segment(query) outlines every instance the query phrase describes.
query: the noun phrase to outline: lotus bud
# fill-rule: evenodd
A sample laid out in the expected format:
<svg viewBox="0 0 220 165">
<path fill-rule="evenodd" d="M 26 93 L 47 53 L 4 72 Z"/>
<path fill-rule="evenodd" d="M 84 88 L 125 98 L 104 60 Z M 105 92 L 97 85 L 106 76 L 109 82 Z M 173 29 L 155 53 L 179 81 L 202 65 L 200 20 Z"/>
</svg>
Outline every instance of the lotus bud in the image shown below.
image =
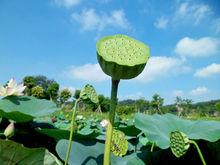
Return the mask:
<svg viewBox="0 0 220 165">
<path fill-rule="evenodd" d="M 15 131 L 14 122 L 11 122 L 7 127 L 4 132 L 4 134 L 7 139 L 13 136 Z"/>
</svg>

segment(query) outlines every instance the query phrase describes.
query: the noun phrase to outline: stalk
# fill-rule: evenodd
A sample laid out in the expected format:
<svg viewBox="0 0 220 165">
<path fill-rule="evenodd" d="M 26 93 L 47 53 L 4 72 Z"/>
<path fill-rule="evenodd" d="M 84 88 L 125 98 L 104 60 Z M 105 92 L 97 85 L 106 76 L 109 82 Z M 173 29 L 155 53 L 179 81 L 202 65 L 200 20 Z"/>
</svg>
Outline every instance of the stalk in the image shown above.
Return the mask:
<svg viewBox="0 0 220 165">
<path fill-rule="evenodd" d="M 191 140 L 190 139 L 189 143 L 194 144 L 197 150 L 201 160 L 203 164 L 204 165 L 206 165 L 206 163 L 201 151 L 199 147 L 195 141 Z"/>
<path fill-rule="evenodd" d="M 120 81 L 121 80 L 113 80 L 112 78 L 111 98 L 111 101 L 109 115 L 109 122 L 107 127 L 106 138 L 105 145 L 104 156 L 104 160 L 103 165 L 110 165 L 110 151 L 112 135 L 114 125 L 115 113 L 117 102 L 117 97 L 118 85 Z"/>
<path fill-rule="evenodd" d="M 155 143 L 153 142 L 151 146 L 151 147 L 150 151 L 153 152 L 154 147 Z"/>
<path fill-rule="evenodd" d="M 71 148 L 72 142 L 73 133 L 74 125 L 76 110 L 76 108 L 79 101 L 79 100 L 78 98 L 75 102 L 75 103 L 72 115 L 71 124 L 71 128 L 70 133 L 69 142 L 66 154 L 65 165 L 67 165 L 68 161 Z"/>
</svg>

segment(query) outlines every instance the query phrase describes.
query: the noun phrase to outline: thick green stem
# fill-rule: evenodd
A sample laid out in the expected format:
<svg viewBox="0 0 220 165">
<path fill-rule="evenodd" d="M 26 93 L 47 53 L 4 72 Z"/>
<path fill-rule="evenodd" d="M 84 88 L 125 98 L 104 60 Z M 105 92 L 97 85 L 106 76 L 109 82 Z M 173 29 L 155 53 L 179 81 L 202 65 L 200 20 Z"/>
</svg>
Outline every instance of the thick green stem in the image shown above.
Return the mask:
<svg viewBox="0 0 220 165">
<path fill-rule="evenodd" d="M 201 160 L 203 164 L 204 165 L 206 165 L 205 159 L 204 158 L 199 147 L 195 141 L 191 140 L 190 139 L 189 143 L 194 144 L 197 150 Z"/>
<path fill-rule="evenodd" d="M 104 156 L 104 160 L 103 165 L 110 165 L 110 153 L 111 143 L 113 128 L 114 126 L 115 112 L 117 104 L 117 97 L 118 85 L 120 80 L 113 80 L 112 78 L 112 82 L 111 97 L 111 101 L 109 115 L 109 122 L 107 127 L 106 138 L 105 145 Z"/>
<path fill-rule="evenodd" d="M 71 148 L 72 143 L 73 131 L 74 127 L 75 117 L 77 105 L 79 101 L 79 100 L 78 98 L 75 102 L 75 103 L 72 115 L 71 124 L 71 128 L 70 133 L 69 142 L 66 154 L 65 165 L 67 165 L 68 161 Z"/>
</svg>

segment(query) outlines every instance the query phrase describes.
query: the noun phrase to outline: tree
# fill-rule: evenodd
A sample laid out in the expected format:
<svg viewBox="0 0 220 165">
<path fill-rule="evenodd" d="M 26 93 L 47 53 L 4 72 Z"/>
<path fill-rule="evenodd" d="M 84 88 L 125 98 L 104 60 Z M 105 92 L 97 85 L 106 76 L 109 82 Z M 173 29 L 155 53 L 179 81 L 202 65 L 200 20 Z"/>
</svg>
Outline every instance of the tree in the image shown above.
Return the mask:
<svg viewBox="0 0 220 165">
<path fill-rule="evenodd" d="M 30 96 L 31 95 L 32 95 L 31 91 L 33 87 L 35 87 L 37 85 L 35 77 L 31 76 L 27 76 L 23 78 L 23 82 L 26 87 L 26 88 L 24 92 L 25 94 Z"/>
<path fill-rule="evenodd" d="M 150 104 L 149 101 L 145 100 L 144 98 L 141 98 L 135 101 L 135 106 L 136 112 L 141 112 L 142 113 L 149 109 Z"/>
<path fill-rule="evenodd" d="M 24 77 L 23 82 L 25 86 L 27 86 L 25 93 L 25 94 L 30 95 L 34 95 L 37 93 L 33 94 L 32 93 L 32 88 L 38 86 L 42 87 L 43 89 L 43 96 L 40 97 L 43 99 L 51 99 L 55 101 L 56 101 L 57 95 L 58 97 L 59 84 L 55 81 L 51 79 L 49 79 L 45 76 L 40 75 L 36 76 L 28 76 Z"/>
<path fill-rule="evenodd" d="M 162 114 L 161 109 L 162 105 L 163 107 L 164 99 L 159 96 L 158 94 L 154 94 L 152 98 L 152 100 L 150 104 L 153 109 L 158 113 Z"/>
<path fill-rule="evenodd" d="M 77 99 L 81 96 L 80 95 L 81 90 L 77 89 L 76 89 L 74 94 L 74 98 Z"/>
<path fill-rule="evenodd" d="M 220 101 L 216 103 L 215 106 L 218 111 L 219 114 L 220 112 Z"/>
<path fill-rule="evenodd" d="M 72 97 L 72 94 L 70 90 L 66 88 L 66 89 L 61 90 L 59 97 L 60 99 L 61 105 L 62 105 Z"/>
<path fill-rule="evenodd" d="M 54 82 L 51 84 L 50 85 L 47 90 L 48 95 L 50 96 L 50 100 L 56 101 L 55 100 L 57 99 L 58 95 L 59 88 L 59 84 L 55 82 Z"/>
<path fill-rule="evenodd" d="M 99 100 L 100 107 L 102 112 L 108 112 L 110 109 L 110 99 L 104 96 L 104 95 L 100 95 L 98 96 Z"/>
<path fill-rule="evenodd" d="M 186 116 L 186 114 L 189 114 L 192 107 L 192 100 L 190 99 L 183 99 L 179 96 L 177 96 L 175 100 L 175 105 L 177 110 L 178 116 L 181 116 L 183 112 Z"/>
<path fill-rule="evenodd" d="M 35 86 L 37 87 L 33 87 L 31 91 L 32 95 L 32 96 L 36 97 L 40 99 L 44 97 L 44 91 L 42 87 L 40 86 Z"/>
</svg>

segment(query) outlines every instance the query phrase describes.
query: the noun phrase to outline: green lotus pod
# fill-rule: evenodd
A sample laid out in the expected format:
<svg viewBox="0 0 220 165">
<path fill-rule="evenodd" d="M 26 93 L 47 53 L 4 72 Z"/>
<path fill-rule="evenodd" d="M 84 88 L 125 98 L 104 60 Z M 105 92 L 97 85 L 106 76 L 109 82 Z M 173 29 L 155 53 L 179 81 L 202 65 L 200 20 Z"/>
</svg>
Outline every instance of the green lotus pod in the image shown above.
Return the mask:
<svg viewBox="0 0 220 165">
<path fill-rule="evenodd" d="M 14 122 L 12 121 L 6 128 L 4 132 L 4 134 L 7 139 L 13 136 L 15 131 Z"/>
<path fill-rule="evenodd" d="M 175 156 L 179 158 L 180 157 L 184 155 L 189 148 L 190 147 L 190 143 L 188 142 L 190 142 L 187 136 L 183 133 L 178 131 L 173 131 L 175 132 L 171 132 L 170 137 L 170 147 L 172 152 Z"/>
<path fill-rule="evenodd" d="M 115 80 L 126 79 L 130 79 L 135 77 L 139 75 L 143 70 L 149 57 L 149 48 L 145 44 L 125 35 L 115 35 L 113 36 L 107 36 L 103 38 L 98 41 L 96 46 L 97 51 L 97 55 L 98 61 L 102 69 L 106 74 L 110 76 Z"/>
<path fill-rule="evenodd" d="M 123 156 L 127 153 L 128 147 L 128 142 L 125 138 L 125 134 L 122 132 L 118 130 L 113 130 L 112 138 L 111 147 L 111 151 L 112 151 L 114 155 L 119 156 Z"/>
<path fill-rule="evenodd" d="M 80 94 L 80 98 L 83 100 L 89 100 L 93 102 L 94 104 L 98 104 L 99 100 L 98 101 L 98 96 L 93 86 L 88 84 L 86 85 L 85 86 L 81 91 Z"/>
</svg>

